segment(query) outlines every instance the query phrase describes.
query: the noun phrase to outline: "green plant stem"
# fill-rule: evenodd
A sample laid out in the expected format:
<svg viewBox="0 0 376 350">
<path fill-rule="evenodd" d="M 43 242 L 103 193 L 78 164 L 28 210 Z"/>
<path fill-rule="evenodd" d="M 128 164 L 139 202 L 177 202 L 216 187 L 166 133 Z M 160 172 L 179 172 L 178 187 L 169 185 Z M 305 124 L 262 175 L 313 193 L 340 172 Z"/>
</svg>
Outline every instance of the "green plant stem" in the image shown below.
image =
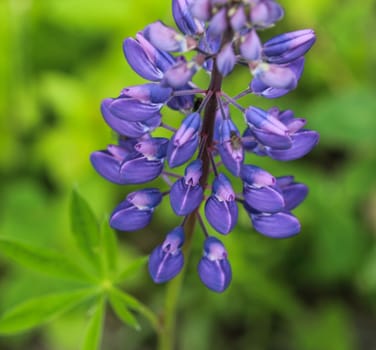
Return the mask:
<svg viewBox="0 0 376 350">
<path fill-rule="evenodd" d="M 178 300 L 182 286 L 182 284 L 185 274 L 187 264 L 185 263 L 184 267 L 177 277 L 172 280 L 167 286 L 167 290 L 165 298 L 165 308 L 162 321 L 162 326 L 159 335 L 159 343 L 158 350 L 173 350 L 175 345 L 176 325 L 176 315 Z M 194 211 L 188 218 L 185 225 L 185 231 L 186 239 L 183 250 L 185 258 L 187 261 L 191 250 L 192 240 L 196 219 L 196 214 Z"/>
</svg>

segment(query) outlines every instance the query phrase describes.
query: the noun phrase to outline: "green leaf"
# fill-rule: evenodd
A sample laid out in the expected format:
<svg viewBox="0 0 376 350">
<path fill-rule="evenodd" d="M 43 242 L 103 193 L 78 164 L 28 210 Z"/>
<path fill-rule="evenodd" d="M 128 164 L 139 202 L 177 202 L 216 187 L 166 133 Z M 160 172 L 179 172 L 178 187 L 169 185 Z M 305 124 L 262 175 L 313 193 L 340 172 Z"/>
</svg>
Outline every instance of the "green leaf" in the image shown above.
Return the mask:
<svg viewBox="0 0 376 350">
<path fill-rule="evenodd" d="M 93 295 L 93 289 L 84 289 L 47 295 L 31 299 L 16 306 L 12 309 L 6 312 L 0 319 L 0 334 L 11 334 L 25 331 L 51 320 L 72 308 L 78 305 Z"/>
<path fill-rule="evenodd" d="M 105 306 L 105 301 L 102 296 L 97 304 L 96 309 L 89 323 L 85 336 L 84 342 L 81 350 L 95 350 L 100 349 L 100 345 L 102 337 Z"/>
<path fill-rule="evenodd" d="M 116 235 L 114 231 L 110 227 L 107 220 L 105 220 L 102 225 L 101 232 L 102 243 L 105 265 L 108 271 L 112 272 L 116 272 L 118 265 L 118 244 Z"/>
<path fill-rule="evenodd" d="M 71 203 L 71 228 L 78 246 L 84 255 L 98 266 L 99 260 L 98 252 L 99 253 L 100 236 L 98 224 L 95 216 L 88 204 L 78 193 L 75 189 L 72 194 Z"/>
<path fill-rule="evenodd" d="M 148 259 L 148 256 L 143 256 L 132 261 L 123 271 L 119 273 L 118 277 L 116 279 L 117 282 L 121 282 L 131 275 L 133 274 L 143 267 L 146 263 Z"/>
<path fill-rule="evenodd" d="M 126 307 L 138 312 L 144 316 L 150 323 L 157 332 L 159 331 L 159 323 L 158 318 L 153 311 L 152 311 L 146 306 L 139 301 L 134 297 L 128 294 L 117 288 L 112 288 L 110 292 L 112 296 L 114 296 L 123 303 Z"/>
<path fill-rule="evenodd" d="M 93 279 L 78 266 L 59 253 L 50 251 L 40 247 L 30 246 L 23 243 L 2 237 L 0 237 L 0 252 L 12 260 L 27 268 L 34 270 L 40 273 L 59 278 L 65 279 L 82 281 L 83 280 L 90 281 Z"/>
<path fill-rule="evenodd" d="M 138 322 L 134 316 L 128 309 L 129 304 L 122 298 L 120 297 L 118 293 L 111 291 L 109 295 L 110 305 L 111 303 L 112 308 L 121 321 L 137 330 L 140 330 L 140 326 Z"/>
</svg>

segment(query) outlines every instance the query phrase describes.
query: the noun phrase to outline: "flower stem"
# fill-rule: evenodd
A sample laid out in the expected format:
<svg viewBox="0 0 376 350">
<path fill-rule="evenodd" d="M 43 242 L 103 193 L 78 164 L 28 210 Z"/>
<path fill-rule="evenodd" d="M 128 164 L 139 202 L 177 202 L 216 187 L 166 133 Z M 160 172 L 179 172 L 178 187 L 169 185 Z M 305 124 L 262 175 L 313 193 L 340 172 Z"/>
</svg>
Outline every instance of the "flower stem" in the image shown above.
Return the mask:
<svg viewBox="0 0 376 350">
<path fill-rule="evenodd" d="M 159 334 L 159 343 L 158 350 L 173 350 L 175 347 L 176 325 L 176 321 L 178 300 L 182 286 L 182 284 L 185 274 L 187 263 L 185 263 L 184 267 L 177 277 L 175 277 L 172 281 L 168 283 L 165 299 L 165 307 L 163 317 L 163 322 L 161 330 Z M 190 214 L 185 223 L 184 228 L 186 239 L 183 249 L 186 262 L 190 254 L 196 218 L 196 212 Z"/>
<path fill-rule="evenodd" d="M 184 224 L 184 230 L 186 239 L 184 244 L 183 251 L 185 258 L 185 263 L 181 272 L 168 284 L 165 299 L 165 308 L 162 323 L 161 331 L 159 334 L 159 350 L 174 350 L 176 343 L 176 321 L 178 300 L 182 286 L 183 281 L 192 244 L 192 239 L 197 218 L 196 213 L 197 210 L 190 214 Z M 199 156 L 203 164 L 203 172 L 200 181 L 200 185 L 204 188 L 206 187 L 208 178 L 210 171 L 210 156 L 208 151 L 212 146 L 214 130 L 215 116 L 217 108 L 217 93 L 221 91 L 222 77 L 216 66 L 215 60 L 214 62 L 210 85 L 207 94 L 207 99 L 204 106 L 204 112 L 203 125 L 201 133 L 201 140 Z"/>
</svg>

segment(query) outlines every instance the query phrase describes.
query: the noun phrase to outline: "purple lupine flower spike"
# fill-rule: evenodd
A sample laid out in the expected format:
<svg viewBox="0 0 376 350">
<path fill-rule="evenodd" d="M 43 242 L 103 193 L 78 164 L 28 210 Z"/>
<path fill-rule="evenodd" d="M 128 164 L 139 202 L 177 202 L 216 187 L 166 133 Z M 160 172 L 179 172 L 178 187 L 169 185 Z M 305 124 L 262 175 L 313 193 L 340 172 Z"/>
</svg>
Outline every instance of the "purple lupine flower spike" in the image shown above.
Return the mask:
<svg viewBox="0 0 376 350">
<path fill-rule="evenodd" d="M 184 261 L 182 248 L 186 223 L 197 219 L 205 236 L 204 255 L 199 262 L 198 271 L 201 281 L 214 292 L 224 292 L 231 280 L 231 268 L 224 245 L 218 239 L 211 236 L 210 229 L 224 235 L 233 231 L 238 219 L 237 201 L 241 203 L 249 216 L 255 231 L 272 238 L 287 238 L 300 232 L 300 222 L 291 212 L 307 197 L 308 187 L 295 181 L 293 176 L 276 176 L 248 162 L 258 156 L 268 157 L 282 162 L 304 157 L 318 143 L 319 135 L 316 131 L 306 129 L 306 119 L 295 117 L 292 110 L 281 111 L 276 106 L 266 110 L 240 103 L 241 98 L 249 94 L 272 99 L 285 95 L 296 88 L 304 69 L 305 55 L 317 39 L 312 29 L 298 30 L 275 36 L 263 43 L 258 33 L 274 25 L 284 16 L 284 10 L 276 0 L 172 0 L 172 11 L 177 29 L 166 25 L 160 21 L 153 22 L 137 33 L 135 39 L 127 38 L 123 44 L 124 56 L 133 70 L 149 82 L 142 84 L 125 87 L 117 98 L 106 98 L 101 105 L 101 112 L 106 123 L 119 134 L 118 145 L 109 145 L 107 149 L 91 153 L 91 161 L 96 171 L 107 180 L 122 185 L 138 185 L 161 177 L 167 187 L 162 192 L 157 188 L 135 189 L 117 206 L 111 215 L 110 226 L 121 231 L 132 231 L 144 228 L 150 223 L 154 210 L 164 196 L 168 196 L 172 211 L 179 216 L 183 216 L 181 225 L 170 232 L 149 257 L 149 273 L 156 283 L 168 281 L 181 271 Z M 248 87 L 233 97 L 223 90 L 223 83 L 234 70 L 236 65 L 248 67 L 252 78 Z M 245 129 L 233 121 L 230 112 L 236 108 L 244 118 Z M 162 117 L 168 108 L 177 111 L 173 127 Z M 194 77 L 202 69 L 210 78 L 208 86 L 200 86 L 202 79 Z M 235 193 L 234 188 L 242 189 L 241 193 Z M 247 158 L 245 152 L 253 153 Z"/>
<path fill-rule="evenodd" d="M 205 239 L 204 248 L 204 254 L 198 265 L 198 273 L 201 280 L 206 287 L 218 293 L 223 292 L 230 284 L 232 277 L 231 267 L 227 258 L 227 252 L 221 241 L 214 237 L 209 237 Z"/>
<path fill-rule="evenodd" d="M 237 222 L 238 216 L 238 209 L 235 200 L 235 194 L 230 181 L 225 175 L 219 174 L 214 181 L 213 186 L 212 194 L 205 203 L 205 214 L 208 221 L 216 231 L 223 234 L 227 234 L 233 229 Z"/>
<path fill-rule="evenodd" d="M 110 224 L 112 228 L 123 231 L 134 231 L 145 227 L 150 223 L 154 209 L 162 200 L 161 192 L 158 189 L 152 188 L 150 189 L 143 189 L 129 194 L 124 201 L 119 204 L 112 213 L 110 220 Z"/>
<path fill-rule="evenodd" d="M 172 187 L 171 186 L 170 199 L 171 207 L 177 215 L 184 216 L 188 215 L 192 212 L 199 206 L 203 199 L 203 190 L 199 182 L 202 175 L 202 160 L 196 160 L 191 163 L 185 170 L 185 176 L 176 181 Z"/>
<path fill-rule="evenodd" d="M 169 281 L 179 273 L 184 264 L 184 257 L 181 251 L 181 248 L 184 242 L 184 229 L 180 226 L 170 232 L 166 237 L 163 243 L 154 249 L 150 256 L 148 265 L 150 274 L 155 283 L 163 283 Z"/>
</svg>

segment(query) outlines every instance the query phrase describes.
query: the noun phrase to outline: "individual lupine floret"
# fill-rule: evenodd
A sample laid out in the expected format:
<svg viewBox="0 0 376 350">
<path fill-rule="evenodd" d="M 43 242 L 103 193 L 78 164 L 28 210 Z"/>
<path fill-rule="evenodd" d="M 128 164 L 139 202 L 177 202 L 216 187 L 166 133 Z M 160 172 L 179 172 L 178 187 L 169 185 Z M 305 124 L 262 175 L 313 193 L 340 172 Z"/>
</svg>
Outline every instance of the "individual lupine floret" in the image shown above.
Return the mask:
<svg viewBox="0 0 376 350">
<path fill-rule="evenodd" d="M 225 119 L 220 123 L 218 123 L 219 130 L 220 142 L 217 147 L 221 156 L 222 161 L 228 170 L 235 176 L 239 176 L 240 172 L 244 159 L 244 151 L 241 140 L 239 131 L 234 124 L 231 119 Z"/>
<path fill-rule="evenodd" d="M 162 201 L 162 194 L 157 188 L 150 188 L 148 189 L 144 189 L 130 193 L 123 202 L 120 203 L 114 210 L 110 219 L 110 226 L 115 229 L 123 231 L 133 231 L 141 229 L 145 227 L 150 223 L 154 209 Z"/>
<path fill-rule="evenodd" d="M 147 182 L 152 180 L 159 176 L 163 169 L 164 158 L 167 151 L 168 139 L 162 138 L 146 138 L 148 139 L 132 140 L 127 143 L 133 145 L 131 150 L 121 146 L 110 145 L 107 150 L 94 152 L 91 156 L 91 161 L 97 172 L 109 181 L 119 184 L 138 184 Z"/>
<path fill-rule="evenodd" d="M 208 221 L 215 230 L 222 234 L 227 234 L 232 231 L 237 222 L 238 216 L 238 208 L 235 200 L 236 196 L 229 180 L 225 175 L 219 174 L 215 179 L 213 183 L 212 192 L 211 196 L 207 200 L 205 206 L 205 214 Z"/>
<path fill-rule="evenodd" d="M 112 100 L 108 107 L 111 113 L 118 118 L 131 122 L 143 122 L 148 119 L 156 116 L 160 116 L 160 110 L 170 97 L 172 93 L 172 89 L 168 87 L 163 87 L 158 84 L 147 84 L 130 87 L 124 89 L 119 97 Z"/>
<path fill-rule="evenodd" d="M 222 48 L 217 57 L 217 65 L 218 69 L 223 76 L 227 76 L 233 69 L 236 63 L 236 57 L 231 43 L 228 43 Z"/>
<path fill-rule="evenodd" d="M 252 142 L 246 145 L 246 150 L 255 152 L 260 155 L 267 155 L 274 159 L 282 161 L 287 161 L 300 158 L 309 153 L 318 142 L 319 138 L 319 134 L 315 131 L 303 129 L 307 120 L 300 118 L 295 118 L 292 110 L 280 111 L 276 108 L 272 108 L 267 111 L 251 106 L 246 110 L 245 115 L 249 127 L 244 134 L 243 137 L 253 136 L 256 142 Z"/>
<path fill-rule="evenodd" d="M 136 39 L 128 38 L 124 41 L 123 46 L 124 55 L 132 69 L 145 79 L 152 81 L 159 81 L 163 78 L 164 72 L 174 64 L 175 60 L 173 56 L 163 51 L 159 50 L 148 41 L 141 32 L 136 35 Z"/>
<path fill-rule="evenodd" d="M 197 46 L 197 44 L 193 37 L 185 36 L 172 28 L 164 25 L 160 20 L 149 25 L 144 29 L 143 33 L 146 39 L 153 45 L 160 50 L 172 52 L 183 52 L 191 50 Z"/>
<path fill-rule="evenodd" d="M 170 200 L 171 206 L 175 213 L 180 216 L 185 216 L 191 213 L 199 206 L 203 199 L 203 189 L 200 183 L 200 179 L 202 175 L 202 162 L 199 158 L 188 165 L 185 171 L 185 176 L 176 181 L 171 188 L 170 196 Z"/>
<path fill-rule="evenodd" d="M 172 0 L 172 11 L 175 22 L 178 27 L 184 34 L 193 35 L 198 35 L 203 33 L 204 28 L 202 23 L 197 19 L 192 16 L 191 9 L 191 0 Z"/>
<path fill-rule="evenodd" d="M 221 241 L 214 237 L 207 237 L 204 243 L 204 254 L 198 265 L 198 273 L 201 280 L 207 288 L 219 293 L 224 291 L 230 284 L 232 277 L 232 273 L 230 264 L 227 258 L 227 252 Z"/>
<path fill-rule="evenodd" d="M 276 186 L 276 181 L 275 177 L 261 168 L 251 165 L 244 165 L 242 168 L 241 177 L 243 181 L 243 194 L 245 202 L 254 209 L 260 212 L 266 212 L 271 213 L 283 210 L 285 204 L 283 196 L 279 189 Z"/>
<path fill-rule="evenodd" d="M 180 226 L 170 232 L 166 237 L 163 243 L 154 249 L 150 256 L 148 265 L 150 274 L 155 283 L 160 283 L 167 282 L 178 274 L 184 265 L 184 257 L 181 248 L 184 242 L 184 229 Z"/>
<path fill-rule="evenodd" d="M 144 121 L 140 122 L 133 122 L 118 118 L 110 111 L 109 107 L 113 100 L 114 99 L 108 98 L 102 101 L 101 108 L 102 115 L 107 124 L 115 131 L 120 134 L 129 137 L 133 138 L 137 138 L 142 136 L 153 131 L 160 125 L 161 121 L 161 116 L 158 112 L 154 117 L 149 118 Z"/>
<path fill-rule="evenodd" d="M 301 57 L 296 60 L 284 65 L 270 64 L 266 62 L 250 62 L 249 65 L 251 72 L 254 77 L 250 85 L 251 90 L 256 94 L 268 98 L 275 98 L 280 97 L 295 89 L 303 71 L 304 65 L 304 57 Z"/>
<path fill-rule="evenodd" d="M 283 8 L 279 4 L 272 0 L 255 0 L 257 1 L 250 0 L 252 6 L 250 14 L 250 18 L 253 25 L 260 28 L 264 28 L 269 27 L 282 18 L 284 14 Z"/>
<path fill-rule="evenodd" d="M 141 32 L 136 35 L 136 39 L 128 38 L 124 41 L 123 48 L 124 54 L 129 64 L 131 65 L 132 69 L 142 77 L 151 81 L 160 82 L 164 79 L 166 80 L 165 73 L 171 69 L 176 70 L 175 66 L 179 63 L 176 58 L 167 52 L 158 49 L 151 44 L 144 36 Z M 183 110 L 189 110 L 193 105 L 193 97 L 188 95 L 186 96 L 179 96 L 169 99 L 168 106 L 176 110 L 182 109 Z M 190 89 L 190 86 L 183 86 L 184 89 Z"/>
<path fill-rule="evenodd" d="M 276 191 L 276 195 L 269 191 L 269 196 L 270 208 L 274 204 L 278 204 L 278 197 L 281 197 L 281 207 L 277 210 L 271 210 L 267 205 L 262 210 L 259 204 L 257 204 L 256 197 L 248 198 L 245 197 L 244 207 L 251 218 L 254 229 L 260 233 L 269 237 L 276 238 L 286 238 L 295 235 L 300 232 L 300 224 L 297 218 L 290 212 L 304 200 L 308 192 L 308 188 L 304 184 L 296 183 L 295 184 L 293 176 L 282 176 L 284 177 L 274 178 L 273 185 L 268 185 Z M 263 203 L 268 203 L 265 197 Z M 265 175 L 265 179 L 269 178 Z M 266 179 L 264 183 L 268 182 Z M 247 179 L 250 180 L 251 176 Z"/>
<path fill-rule="evenodd" d="M 258 35 L 257 36 L 256 30 L 251 30 L 245 35 L 241 36 L 240 41 L 240 46 L 239 46 L 241 57 L 248 61 L 258 61 L 261 59 L 262 53 L 262 45 Z"/>
<path fill-rule="evenodd" d="M 263 48 L 263 54 L 266 60 L 271 63 L 279 64 L 283 64 L 291 62 L 304 55 L 312 46 L 316 40 L 315 32 L 311 29 L 305 29 L 282 34 L 277 36 L 276 36 L 264 43 Z"/>
<path fill-rule="evenodd" d="M 183 120 L 181 125 L 177 131 L 174 134 L 169 143 L 167 151 L 167 159 L 168 163 L 171 168 L 178 166 L 187 162 L 193 155 L 198 147 L 199 137 L 198 133 L 200 129 L 201 123 L 201 118 L 199 113 L 195 112 L 190 114 Z"/>
</svg>

